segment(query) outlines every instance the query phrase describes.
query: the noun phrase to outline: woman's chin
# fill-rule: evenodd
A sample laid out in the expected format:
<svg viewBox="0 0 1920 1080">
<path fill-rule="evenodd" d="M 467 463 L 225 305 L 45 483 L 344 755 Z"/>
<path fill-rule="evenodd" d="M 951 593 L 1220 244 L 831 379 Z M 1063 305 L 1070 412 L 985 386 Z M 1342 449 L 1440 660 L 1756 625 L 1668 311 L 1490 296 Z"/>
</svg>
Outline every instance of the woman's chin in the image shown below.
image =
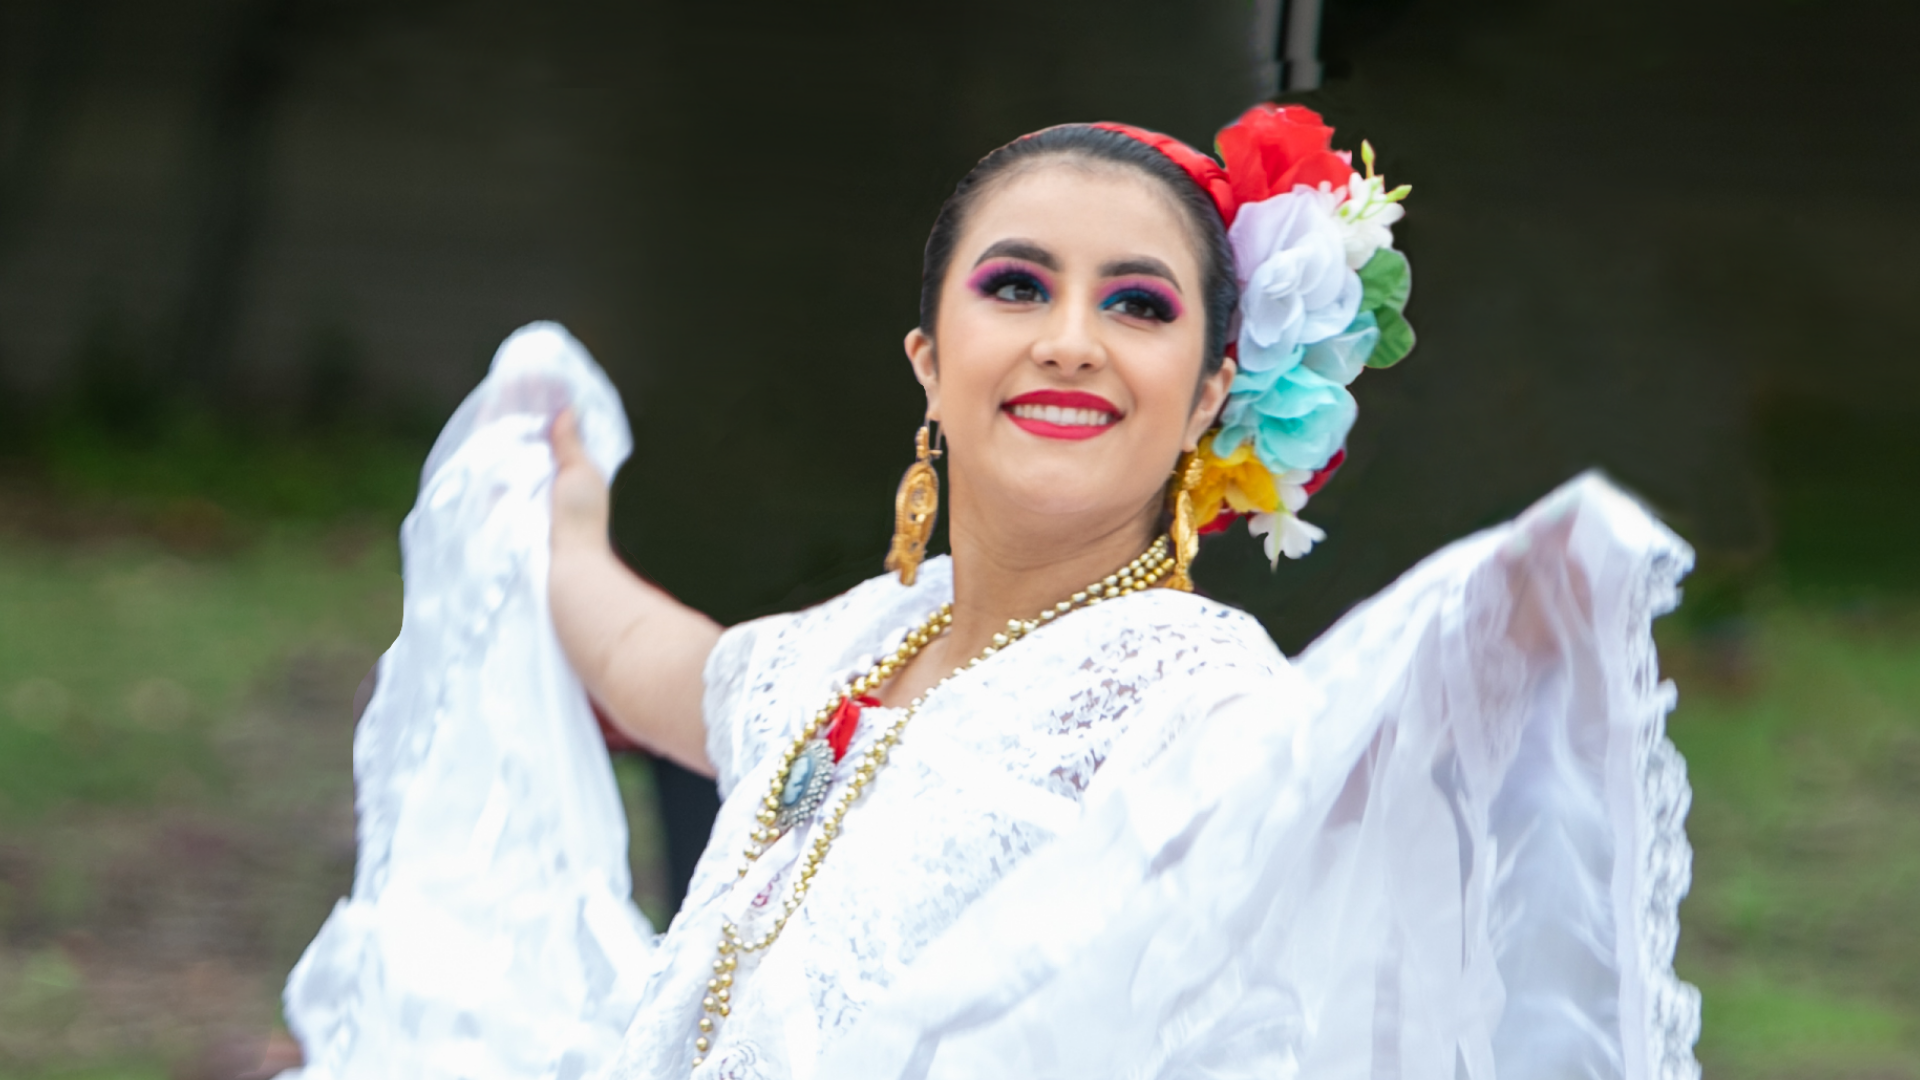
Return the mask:
<svg viewBox="0 0 1920 1080">
<path fill-rule="evenodd" d="M 1036 475 L 1023 476 L 1003 488 L 1001 494 L 985 505 L 999 508 L 988 512 L 1015 518 L 1024 518 L 1039 526 L 1055 522 L 1100 530 L 1107 521 L 1118 522 L 1138 515 L 1142 506 L 1153 498 L 1152 491 L 1142 491 L 1137 498 L 1116 502 L 1115 493 L 1119 485 L 1100 482 L 1083 471 L 1061 471 L 1045 470 Z"/>
</svg>

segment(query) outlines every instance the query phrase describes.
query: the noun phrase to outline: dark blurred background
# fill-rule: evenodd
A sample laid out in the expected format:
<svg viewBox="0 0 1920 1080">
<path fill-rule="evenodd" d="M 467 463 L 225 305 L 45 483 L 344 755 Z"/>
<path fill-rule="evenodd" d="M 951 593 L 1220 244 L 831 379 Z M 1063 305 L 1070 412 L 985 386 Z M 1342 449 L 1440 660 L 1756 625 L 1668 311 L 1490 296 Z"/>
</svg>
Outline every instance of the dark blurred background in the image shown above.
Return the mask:
<svg viewBox="0 0 1920 1080">
<path fill-rule="evenodd" d="M 1122 119 L 1209 146 L 1214 129 L 1275 89 L 1276 5 L 1240 0 L 1043 0 L 1032 5 L 508 3 L 442 0 L 0 0 L 0 1076 L 228 1076 L 256 1065 L 280 978 L 352 875 L 348 698 L 399 624 L 394 535 L 432 435 L 515 325 L 560 319 L 592 349 L 625 394 L 637 444 L 616 488 L 616 539 L 637 568 L 726 622 L 817 601 L 877 572 L 920 406 L 899 342 L 914 320 L 921 246 L 937 205 L 975 158 L 1025 131 L 1068 120 Z M 1698 884 L 1685 912 L 1681 973 L 1707 988 L 1705 1059 L 1712 1075 L 1920 1076 L 1920 951 L 1906 925 L 1920 906 L 1920 436 L 1920 373 L 1911 347 L 1920 85 L 1909 67 L 1920 9 L 1892 0 L 1324 0 L 1320 87 L 1283 94 L 1324 112 L 1349 149 L 1370 138 L 1391 181 L 1415 186 L 1398 244 L 1413 258 L 1418 349 L 1404 366 L 1364 376 L 1350 463 L 1307 513 L 1331 539 L 1275 574 L 1240 532 L 1211 542 L 1198 569 L 1202 589 L 1256 612 L 1290 651 L 1437 545 L 1508 516 L 1577 471 L 1598 465 L 1641 494 L 1701 550 L 1687 605 L 1661 632 L 1684 698 L 1673 732 L 1695 768 Z M 656 919 L 677 903 L 676 863 L 703 840 L 700 781 L 629 758 L 618 765 L 633 820 L 637 891 Z"/>
</svg>

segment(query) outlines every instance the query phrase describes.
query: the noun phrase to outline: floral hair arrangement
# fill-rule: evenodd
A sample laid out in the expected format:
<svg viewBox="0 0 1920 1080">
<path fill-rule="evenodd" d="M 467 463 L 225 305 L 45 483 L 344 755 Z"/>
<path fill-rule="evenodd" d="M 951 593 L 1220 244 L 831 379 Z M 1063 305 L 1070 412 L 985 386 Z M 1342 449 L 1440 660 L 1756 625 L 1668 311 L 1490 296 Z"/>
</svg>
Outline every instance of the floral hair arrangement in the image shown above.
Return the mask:
<svg viewBox="0 0 1920 1080">
<path fill-rule="evenodd" d="M 1202 533 L 1221 531 L 1245 515 L 1271 561 L 1304 556 L 1325 533 L 1296 516 L 1345 459 L 1345 442 L 1358 410 L 1348 386 L 1366 367 L 1391 367 L 1411 351 L 1415 337 L 1403 314 L 1411 289 L 1407 257 L 1393 248 L 1391 226 L 1402 217 L 1409 185 L 1387 190 L 1369 143 L 1361 143 L 1362 172 L 1354 169 L 1350 153 L 1331 149 L 1332 131 L 1312 109 L 1264 104 L 1251 109 L 1217 135 L 1218 162 L 1170 137 L 1120 124 L 1096 124 L 1154 146 L 1190 175 L 1211 198 L 1226 224 L 1241 295 L 1237 338 L 1227 349 L 1238 366 L 1219 425 L 1203 438 L 1197 452 L 1204 469 L 1191 498 Z"/>
</svg>

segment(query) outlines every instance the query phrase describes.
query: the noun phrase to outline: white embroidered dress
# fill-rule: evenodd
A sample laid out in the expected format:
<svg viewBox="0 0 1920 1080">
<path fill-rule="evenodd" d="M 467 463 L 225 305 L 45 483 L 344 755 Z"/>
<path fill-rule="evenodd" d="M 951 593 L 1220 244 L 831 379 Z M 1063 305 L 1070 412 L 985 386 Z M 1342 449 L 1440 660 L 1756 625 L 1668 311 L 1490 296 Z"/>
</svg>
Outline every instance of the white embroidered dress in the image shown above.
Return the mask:
<svg viewBox="0 0 1920 1080">
<path fill-rule="evenodd" d="M 952 681 L 928 698 L 860 802 L 777 944 L 742 963 L 705 1064 L 690 1065 L 723 918 L 756 936 L 788 897 L 807 827 L 781 838 L 740 878 L 735 873 L 782 748 L 806 717 L 951 594 L 948 563 L 931 560 L 912 589 L 880 577 L 820 606 L 730 629 L 706 665 L 708 745 L 725 801 L 682 911 L 658 939 L 636 935 L 604 752 L 545 618 L 546 418 L 571 400 L 599 465 L 611 473 L 628 445 L 617 396 L 564 331 L 539 325 L 511 338 L 435 449 L 405 533 L 408 617 L 355 742 L 363 853 L 354 888 L 289 979 L 286 1015 L 307 1052 L 306 1077 L 1044 1077 L 1692 1077 L 1699 999 L 1671 973 L 1676 907 L 1688 881 L 1685 771 L 1661 731 L 1672 693 L 1658 682 L 1648 621 L 1673 603 L 1687 548 L 1600 479 L 1574 481 L 1515 523 L 1448 547 L 1346 618 L 1290 665 L 1246 614 L 1189 594 L 1149 591 L 1068 614 Z M 897 714 L 865 714 L 850 760 Z"/>
<path fill-rule="evenodd" d="M 744 959 L 705 1074 L 720 1077 L 812 1077 L 814 1064 L 917 960 L 921 952 L 1016 866 L 1078 824 L 1084 796 L 1150 764 L 1183 723 L 1239 693 L 1272 699 L 1293 683 L 1284 661 L 1257 622 L 1243 613 L 1188 594 L 1152 591 L 1085 608 L 1037 631 L 931 694 L 845 824 L 803 903 L 772 949 Z M 736 876 L 741 852 L 783 750 L 808 716 L 951 595 L 950 568 L 944 558 L 929 561 L 910 590 L 884 576 L 808 611 L 763 619 L 730 629 L 707 664 L 709 748 L 725 801 L 683 908 L 665 940 L 672 959 L 649 989 L 616 1076 L 677 1075 L 687 1067 L 723 916 L 749 937 L 765 930 L 787 896 L 811 830 L 801 827 L 778 840 L 744 879 Z M 882 708 L 864 713 L 848 757 L 858 757 L 898 713 Z M 852 765 L 839 769 L 829 799 L 844 786 Z"/>
</svg>

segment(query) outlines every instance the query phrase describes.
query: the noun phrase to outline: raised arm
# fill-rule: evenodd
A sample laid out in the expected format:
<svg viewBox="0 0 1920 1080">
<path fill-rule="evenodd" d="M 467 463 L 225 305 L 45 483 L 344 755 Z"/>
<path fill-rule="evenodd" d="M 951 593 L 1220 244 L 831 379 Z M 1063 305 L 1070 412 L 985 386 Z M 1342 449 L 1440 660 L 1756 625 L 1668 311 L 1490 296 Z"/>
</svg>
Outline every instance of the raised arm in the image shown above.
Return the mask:
<svg viewBox="0 0 1920 1080">
<path fill-rule="evenodd" d="M 557 636 L 572 666 L 608 717 L 633 739 L 651 750 L 705 775 L 714 774 L 706 753 L 702 706 L 704 665 L 722 629 L 716 622 L 633 573 L 613 552 L 608 536 L 608 485 L 583 448 L 570 410 L 557 417 L 550 437 L 558 468 L 554 484 L 549 595 Z"/>
</svg>

